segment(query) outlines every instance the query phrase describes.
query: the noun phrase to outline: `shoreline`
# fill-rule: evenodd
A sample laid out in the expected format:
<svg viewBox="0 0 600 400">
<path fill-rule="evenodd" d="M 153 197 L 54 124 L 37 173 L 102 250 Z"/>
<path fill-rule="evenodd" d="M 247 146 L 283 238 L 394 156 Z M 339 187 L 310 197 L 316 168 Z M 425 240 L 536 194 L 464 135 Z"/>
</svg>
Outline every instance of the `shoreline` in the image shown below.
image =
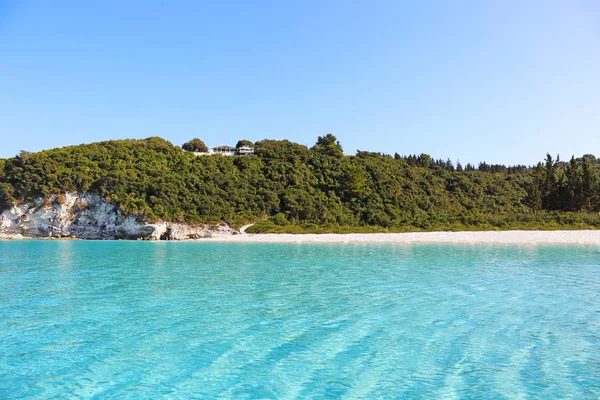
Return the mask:
<svg viewBox="0 0 600 400">
<path fill-rule="evenodd" d="M 187 242 L 196 242 L 201 241 L 227 243 L 284 243 L 307 244 L 311 243 L 320 244 L 334 243 L 343 244 L 432 244 L 501 244 L 524 245 L 560 244 L 573 245 L 600 245 L 600 230 L 580 230 L 534 231 L 512 230 L 510 231 L 470 231 L 448 232 L 444 231 L 428 232 L 345 234 L 248 234 L 218 237 L 199 240 L 191 240 Z"/>
<path fill-rule="evenodd" d="M 385 233 L 327 234 L 256 234 L 220 235 L 216 237 L 199 239 L 172 240 L 176 242 L 198 243 L 202 242 L 219 243 L 279 243 L 302 244 L 431 244 L 501 244 L 524 245 L 542 245 L 546 244 L 567 245 L 600 245 L 600 230 L 566 230 L 546 231 L 534 230 L 530 231 L 520 230 L 510 231 L 467 231 L 449 232 L 445 231 L 429 232 Z M 0 234 L 0 240 L 87 240 L 70 237 L 60 238 L 35 238 L 25 237 L 19 234 L 13 235 Z M 159 240 L 149 240 L 153 242 L 163 242 Z"/>
<path fill-rule="evenodd" d="M 375 244 L 380 243 L 389 244 L 500 244 L 538 245 L 549 244 L 563 244 L 600 245 L 600 230 L 537 231 L 524 231 L 514 230 L 512 231 L 470 231 L 448 232 L 418 232 L 396 233 L 346 234 L 247 234 L 197 240 L 189 240 L 188 242 L 206 241 L 211 242 L 248 243 L 296 243 L 300 244 L 309 243 Z"/>
</svg>

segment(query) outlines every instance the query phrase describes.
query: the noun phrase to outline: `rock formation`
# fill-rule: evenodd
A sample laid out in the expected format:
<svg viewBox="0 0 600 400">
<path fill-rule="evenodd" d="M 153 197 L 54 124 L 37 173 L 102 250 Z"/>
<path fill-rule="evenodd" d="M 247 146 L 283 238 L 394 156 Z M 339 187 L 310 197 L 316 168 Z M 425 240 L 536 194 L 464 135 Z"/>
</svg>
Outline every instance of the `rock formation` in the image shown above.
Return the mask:
<svg viewBox="0 0 600 400">
<path fill-rule="evenodd" d="M 167 222 L 149 223 L 142 221 L 139 217 L 130 215 L 125 216 L 116 206 L 107 202 L 104 198 L 92 193 L 67 193 L 59 196 L 55 195 L 48 199 L 38 199 L 32 202 L 23 203 L 6 210 L 0 214 L 0 238 L 61 238 L 70 237 L 84 239 L 134 239 L 157 240 L 178 240 L 206 238 L 237 233 L 232 228 L 223 224 L 213 227 L 206 225 L 191 225 Z"/>
</svg>

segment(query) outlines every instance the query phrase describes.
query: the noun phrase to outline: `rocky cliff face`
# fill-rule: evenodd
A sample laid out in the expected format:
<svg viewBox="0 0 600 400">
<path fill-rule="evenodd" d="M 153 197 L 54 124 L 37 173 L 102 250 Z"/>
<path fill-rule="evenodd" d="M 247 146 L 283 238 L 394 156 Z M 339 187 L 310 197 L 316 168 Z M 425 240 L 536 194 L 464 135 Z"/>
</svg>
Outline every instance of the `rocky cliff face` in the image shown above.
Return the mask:
<svg viewBox="0 0 600 400">
<path fill-rule="evenodd" d="M 175 223 L 162 223 L 150 224 L 140 220 L 134 216 L 124 216 L 118 208 L 96 194 L 90 194 L 67 193 L 62 196 L 55 196 L 46 200 L 39 199 L 31 203 L 24 203 L 5 211 L 0 214 L 0 238 L 16 238 L 25 237 L 29 238 L 72 237 L 84 239 L 135 239 L 158 240 L 174 240 L 197 239 L 238 233 L 224 224 L 212 229 L 207 225 L 193 226 Z"/>
</svg>

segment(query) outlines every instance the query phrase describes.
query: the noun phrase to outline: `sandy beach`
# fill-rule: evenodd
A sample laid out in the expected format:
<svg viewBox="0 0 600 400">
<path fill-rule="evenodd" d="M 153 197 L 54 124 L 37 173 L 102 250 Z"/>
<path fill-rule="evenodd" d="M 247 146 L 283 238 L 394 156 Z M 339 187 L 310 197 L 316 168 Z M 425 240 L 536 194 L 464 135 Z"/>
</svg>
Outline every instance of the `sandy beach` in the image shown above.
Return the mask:
<svg viewBox="0 0 600 400">
<path fill-rule="evenodd" d="M 500 244 L 533 245 L 553 244 L 560 245 L 600 245 L 600 230 L 573 230 L 569 231 L 474 231 L 452 232 L 429 232 L 354 234 L 256 234 L 220 235 L 210 238 L 182 240 L 188 242 L 219 242 L 242 243 L 359 243 L 415 244 L 420 243 L 475 244 Z M 0 240 L 36 240 L 18 234 L 0 234 Z M 61 238 L 60 240 L 72 240 L 77 238 Z M 37 240 L 49 240 L 38 238 Z"/>
<path fill-rule="evenodd" d="M 245 234 L 206 239 L 202 239 L 215 242 L 270 243 L 378 243 L 401 244 L 426 243 L 487 244 L 513 244 L 524 245 L 563 244 L 600 245 L 600 230 L 581 230 L 577 231 L 480 231 L 458 232 L 431 232 L 356 234 L 303 234 L 299 235 L 289 234 Z"/>
</svg>

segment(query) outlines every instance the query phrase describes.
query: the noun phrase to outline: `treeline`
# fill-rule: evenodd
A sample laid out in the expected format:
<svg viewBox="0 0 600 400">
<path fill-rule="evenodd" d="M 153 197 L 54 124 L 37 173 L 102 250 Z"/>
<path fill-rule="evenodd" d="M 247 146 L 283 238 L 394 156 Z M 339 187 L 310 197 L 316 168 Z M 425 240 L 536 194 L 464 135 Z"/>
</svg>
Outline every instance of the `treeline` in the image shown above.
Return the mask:
<svg viewBox="0 0 600 400">
<path fill-rule="evenodd" d="M 98 193 L 127 213 L 149 221 L 211 222 L 224 221 L 236 226 L 252 221 L 269 218 L 253 228 L 257 231 L 301 231 L 404 230 L 579 227 L 600 226 L 597 174 L 599 162 L 591 155 L 570 163 L 552 162 L 532 168 L 522 166 L 512 167 L 482 163 L 477 167 L 433 159 L 427 155 L 411 156 L 389 155 L 360 151 L 354 156 L 344 156 L 340 142 L 332 135 L 320 137 L 312 148 L 287 141 L 265 140 L 254 143 L 255 157 L 196 156 L 158 137 L 141 140 L 108 141 L 31 153 L 23 152 L 14 158 L 0 159 L 0 210 L 18 203 L 69 191 Z M 194 140 L 185 147 L 195 150 L 204 144 Z"/>
<path fill-rule="evenodd" d="M 568 163 L 561 163 L 558 155 L 555 161 L 551 155 L 547 154 L 545 164 L 539 163 L 533 173 L 533 181 L 528 188 L 528 195 L 525 203 L 535 212 L 542 210 L 579 211 L 584 210 L 588 212 L 598 211 L 599 207 L 600 197 L 597 167 L 597 161 L 594 155 L 586 155 L 577 160 L 574 155 Z"/>
<path fill-rule="evenodd" d="M 408 165 L 432 168 L 439 167 L 451 171 L 455 170 L 459 172 L 466 171 L 475 171 L 475 170 L 492 173 L 507 173 L 509 174 L 522 172 L 528 169 L 526 165 L 508 166 L 497 164 L 488 164 L 485 162 L 480 162 L 477 168 L 468 162 L 463 168 L 461 163 L 457 161 L 456 167 L 450 159 L 445 160 L 441 159 L 436 160 L 427 154 L 402 156 L 397 153 L 396 152 L 394 158 L 404 160 Z"/>
</svg>

